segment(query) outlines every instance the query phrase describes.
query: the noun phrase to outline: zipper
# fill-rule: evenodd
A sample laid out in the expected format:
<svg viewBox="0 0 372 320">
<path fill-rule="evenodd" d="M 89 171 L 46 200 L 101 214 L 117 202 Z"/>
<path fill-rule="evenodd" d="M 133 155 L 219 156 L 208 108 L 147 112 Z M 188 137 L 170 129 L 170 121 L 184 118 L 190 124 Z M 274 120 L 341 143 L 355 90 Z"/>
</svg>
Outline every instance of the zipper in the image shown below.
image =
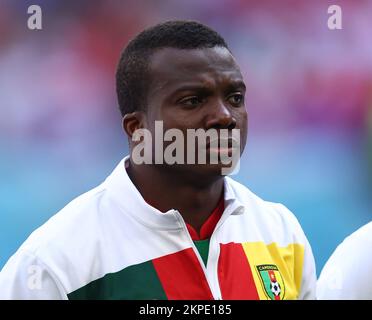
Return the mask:
<svg viewBox="0 0 372 320">
<path fill-rule="evenodd" d="M 208 267 L 209 265 L 211 270 L 210 274 L 211 274 L 213 278 L 213 282 L 214 286 L 210 288 L 213 290 L 217 296 L 217 300 L 222 300 L 222 296 L 218 277 L 218 261 L 220 253 L 220 247 L 216 241 L 215 239 L 216 237 L 215 233 L 216 235 L 217 225 L 216 228 L 212 234 L 210 241 L 209 251 L 208 258 Z"/>
<path fill-rule="evenodd" d="M 212 286 L 210 279 L 209 280 L 207 269 L 201 257 L 199 252 L 196 247 L 187 229 L 187 227 L 179 211 L 175 210 L 174 211 L 175 215 L 176 214 L 177 218 L 181 224 L 184 231 L 186 232 L 188 239 L 192 246 L 193 250 L 196 255 L 204 273 L 207 282 L 212 294 L 214 299 L 217 300 L 221 300 L 221 294 L 218 282 L 217 285 L 217 291 L 215 287 L 216 286 Z M 212 235 L 210 243 L 212 240 L 213 235 Z M 217 267 L 216 265 L 216 272 L 217 271 Z M 216 280 L 218 281 L 218 276 Z M 217 258 L 218 260 L 218 256 L 217 254 Z M 209 258 L 208 256 L 208 260 L 209 262 Z M 217 273 L 217 272 L 216 273 L 216 277 Z"/>
<path fill-rule="evenodd" d="M 212 288 L 216 293 L 218 297 L 218 300 L 222 300 L 222 295 L 219 282 L 218 275 L 218 261 L 220 254 L 220 247 L 219 243 L 216 238 L 217 238 L 218 229 L 219 229 L 231 214 L 237 210 L 239 210 L 241 206 L 230 206 L 228 205 L 225 209 L 224 213 L 221 219 L 217 224 L 213 232 L 210 240 L 210 244 L 208 260 L 208 266 L 210 266 L 211 271 L 210 273 L 213 277 L 213 281 L 212 283 L 216 286 Z M 225 211 L 231 211 L 228 213 Z M 217 248 L 214 250 L 215 246 Z M 209 261 L 211 262 L 209 265 Z"/>
<path fill-rule="evenodd" d="M 238 206 L 231 204 L 226 207 L 222 216 L 222 219 L 217 224 L 214 230 L 210 239 L 210 244 L 208 258 L 208 265 L 211 272 L 208 272 L 207 268 L 204 264 L 199 252 L 196 247 L 187 229 L 187 227 L 182 216 L 179 211 L 175 210 L 174 211 L 183 229 L 186 233 L 189 241 L 190 242 L 194 252 L 196 255 L 201 266 L 208 284 L 208 285 L 215 300 L 222 300 L 222 296 L 218 276 L 218 261 L 220 253 L 220 247 L 216 239 L 218 230 L 230 215 L 237 210 L 241 210 L 242 206 Z M 212 279 L 207 275 L 211 273 Z M 225 211 L 232 211 L 228 213 Z M 216 250 L 214 248 L 217 246 Z"/>
</svg>

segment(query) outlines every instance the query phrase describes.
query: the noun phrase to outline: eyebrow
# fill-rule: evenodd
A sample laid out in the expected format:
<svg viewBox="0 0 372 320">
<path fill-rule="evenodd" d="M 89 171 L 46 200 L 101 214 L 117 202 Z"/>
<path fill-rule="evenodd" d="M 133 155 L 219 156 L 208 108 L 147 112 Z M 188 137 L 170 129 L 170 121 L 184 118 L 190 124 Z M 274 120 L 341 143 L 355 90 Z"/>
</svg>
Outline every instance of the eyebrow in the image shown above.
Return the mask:
<svg viewBox="0 0 372 320">
<path fill-rule="evenodd" d="M 195 91 L 204 92 L 208 92 L 212 91 L 209 87 L 201 84 L 199 85 L 185 85 L 178 88 L 172 92 L 172 95 L 174 95 L 184 91 Z"/>
<path fill-rule="evenodd" d="M 176 94 L 183 91 L 203 91 L 207 92 L 211 91 L 209 87 L 202 84 L 193 84 L 191 85 L 185 85 L 178 88 L 174 91 L 173 90 L 172 95 Z M 228 90 L 232 90 L 241 89 L 246 90 L 246 86 L 244 82 L 240 80 L 236 81 L 232 81 L 227 87 Z"/>
<path fill-rule="evenodd" d="M 246 86 L 244 82 L 240 80 L 236 81 L 232 81 L 231 85 L 230 83 L 228 87 L 230 89 L 242 89 L 246 90 Z"/>
</svg>

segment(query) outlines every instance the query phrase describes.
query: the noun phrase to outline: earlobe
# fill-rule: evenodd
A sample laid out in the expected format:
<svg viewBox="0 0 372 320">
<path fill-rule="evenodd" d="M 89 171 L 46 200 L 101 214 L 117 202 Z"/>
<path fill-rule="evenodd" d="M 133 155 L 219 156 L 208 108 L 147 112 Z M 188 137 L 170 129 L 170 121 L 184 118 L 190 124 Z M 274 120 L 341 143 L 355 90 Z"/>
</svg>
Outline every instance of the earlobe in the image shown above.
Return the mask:
<svg viewBox="0 0 372 320">
<path fill-rule="evenodd" d="M 143 124 L 143 113 L 136 111 L 137 112 L 129 113 L 125 114 L 122 120 L 122 126 L 124 130 L 130 139 L 131 139 L 135 131 L 144 127 Z"/>
</svg>

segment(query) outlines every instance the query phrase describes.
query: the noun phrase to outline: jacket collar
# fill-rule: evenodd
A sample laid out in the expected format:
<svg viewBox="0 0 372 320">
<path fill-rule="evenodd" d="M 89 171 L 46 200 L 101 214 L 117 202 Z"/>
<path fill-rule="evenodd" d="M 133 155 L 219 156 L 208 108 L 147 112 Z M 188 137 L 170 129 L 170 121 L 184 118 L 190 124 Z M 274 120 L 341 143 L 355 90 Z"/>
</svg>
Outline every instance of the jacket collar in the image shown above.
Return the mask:
<svg viewBox="0 0 372 320">
<path fill-rule="evenodd" d="M 164 213 L 151 206 L 146 202 L 129 177 L 125 168 L 125 164 L 129 157 L 127 155 L 117 166 L 104 183 L 109 195 L 116 205 L 123 211 L 131 216 L 140 223 L 152 228 L 167 230 L 178 230 L 183 228 L 183 225 L 176 210 L 172 209 Z M 234 215 L 243 213 L 244 207 L 240 201 L 238 201 L 234 191 L 229 182 L 229 178 L 224 178 L 224 189 L 225 209 L 221 220 L 225 220 L 226 215 Z"/>
</svg>

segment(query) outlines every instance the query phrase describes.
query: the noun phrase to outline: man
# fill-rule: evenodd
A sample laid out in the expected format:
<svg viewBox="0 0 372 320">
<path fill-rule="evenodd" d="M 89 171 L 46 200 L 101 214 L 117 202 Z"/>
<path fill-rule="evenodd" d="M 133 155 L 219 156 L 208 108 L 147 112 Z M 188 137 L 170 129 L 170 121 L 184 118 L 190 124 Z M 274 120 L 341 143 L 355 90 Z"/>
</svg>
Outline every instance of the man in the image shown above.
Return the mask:
<svg viewBox="0 0 372 320">
<path fill-rule="evenodd" d="M 228 164 L 222 160 L 237 152 L 240 157 L 246 141 L 247 115 L 244 102 L 245 86 L 239 67 L 222 37 L 214 31 L 199 23 L 187 21 L 170 21 L 145 30 L 130 42 L 122 54 L 117 71 L 117 93 L 125 131 L 130 139 L 131 156 L 124 158 L 109 177 L 98 187 L 74 200 L 29 237 L 3 269 L 0 278 L 1 298 L 70 299 L 312 299 L 315 295 L 315 267 L 311 249 L 301 228 L 293 214 L 282 205 L 263 201 L 245 187 L 222 174 Z M 179 143 L 175 151 L 182 153 L 177 162 L 170 164 L 164 155 L 174 140 L 165 138 L 160 149 L 154 145 L 158 142 L 156 126 L 160 121 L 164 131 L 175 129 L 184 138 L 192 128 L 204 131 L 228 132 L 228 136 L 217 141 L 209 137 L 199 147 L 185 148 L 187 154 L 182 155 L 185 144 Z M 217 155 L 218 162 L 202 163 L 200 154 L 196 154 L 197 162 L 183 161 L 201 149 L 206 150 L 208 161 Z M 151 155 L 141 162 L 141 152 L 148 155 Z"/>
<path fill-rule="evenodd" d="M 319 278 L 317 285 L 317 298 L 319 299 L 368 300 L 372 300 L 372 286 L 369 281 L 369 277 L 372 270 L 372 260 L 371 256 L 372 242 L 372 222 L 369 222 L 346 238 L 336 249 L 324 267 Z"/>
</svg>

